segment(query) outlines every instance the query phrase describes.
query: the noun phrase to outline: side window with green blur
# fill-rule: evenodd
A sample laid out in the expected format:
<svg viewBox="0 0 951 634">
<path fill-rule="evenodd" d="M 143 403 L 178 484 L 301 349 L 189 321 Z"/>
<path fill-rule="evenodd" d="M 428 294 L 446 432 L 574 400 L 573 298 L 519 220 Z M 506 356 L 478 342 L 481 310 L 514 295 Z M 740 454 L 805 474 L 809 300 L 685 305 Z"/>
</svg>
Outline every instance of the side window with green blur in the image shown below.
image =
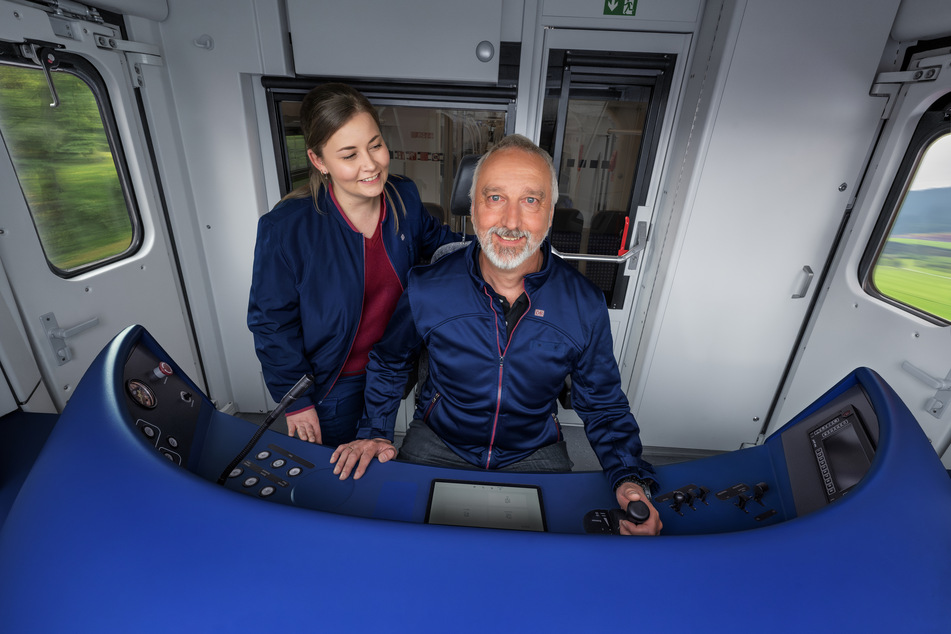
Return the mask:
<svg viewBox="0 0 951 634">
<path fill-rule="evenodd" d="M 51 107 L 51 92 L 42 68 L 0 64 L 0 133 L 12 162 L 50 268 L 61 277 L 70 277 L 124 257 L 134 252 L 141 240 L 138 218 L 129 203 L 120 176 L 117 158 L 109 138 L 99 99 L 91 84 L 77 74 L 63 70 L 50 73 L 60 103 Z"/>
<path fill-rule="evenodd" d="M 871 274 L 872 288 L 886 298 L 944 321 L 951 322 L 951 133 L 945 133 L 925 146 L 904 194 L 886 240 L 875 261 Z"/>
</svg>

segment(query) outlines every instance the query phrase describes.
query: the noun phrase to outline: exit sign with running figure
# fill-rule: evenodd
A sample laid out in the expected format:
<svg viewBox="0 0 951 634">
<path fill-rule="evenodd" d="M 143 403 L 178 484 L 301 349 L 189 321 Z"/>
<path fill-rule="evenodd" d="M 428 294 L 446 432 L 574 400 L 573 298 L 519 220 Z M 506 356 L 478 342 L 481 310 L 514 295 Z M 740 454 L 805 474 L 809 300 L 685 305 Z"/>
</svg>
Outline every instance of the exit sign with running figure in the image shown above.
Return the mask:
<svg viewBox="0 0 951 634">
<path fill-rule="evenodd" d="M 624 15 L 631 16 L 635 15 L 637 6 L 637 0 L 605 0 L 604 4 L 603 15 Z"/>
</svg>

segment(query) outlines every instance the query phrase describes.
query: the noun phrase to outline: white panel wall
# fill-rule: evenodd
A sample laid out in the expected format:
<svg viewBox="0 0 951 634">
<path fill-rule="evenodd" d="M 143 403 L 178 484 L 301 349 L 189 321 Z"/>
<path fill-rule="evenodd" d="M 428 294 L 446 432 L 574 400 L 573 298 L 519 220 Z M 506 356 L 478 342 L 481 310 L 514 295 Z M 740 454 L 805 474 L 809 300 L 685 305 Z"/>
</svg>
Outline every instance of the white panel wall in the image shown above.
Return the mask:
<svg viewBox="0 0 951 634">
<path fill-rule="evenodd" d="M 646 445 L 729 450 L 756 439 L 778 387 L 814 287 L 804 299 L 791 299 L 801 283 L 803 265 L 820 272 L 875 134 L 884 103 L 868 94 L 899 2 L 870 3 L 854 0 L 846 2 L 758 0 L 727 4 L 737 11 L 705 17 L 705 29 L 717 28 L 717 38 L 727 38 L 710 59 L 700 50 L 693 77 L 715 95 L 688 131 L 688 180 L 680 183 L 677 171 L 670 172 L 664 203 L 668 213 L 681 216 L 675 238 L 665 247 L 666 271 L 656 282 L 641 376 L 634 398 Z"/>
<path fill-rule="evenodd" d="M 55 413 L 56 409 L 42 380 L 42 376 L 33 355 L 26 332 L 18 314 L 14 295 L 1 264 L 0 267 L 0 371 L 0 416 L 19 408 L 19 403 L 23 403 L 24 412 Z"/>
<path fill-rule="evenodd" d="M 132 20 L 133 32 L 140 38 L 156 37 L 163 54 L 164 68 L 148 67 L 143 90 L 171 217 L 212 396 L 222 408 L 231 400 L 240 411 L 242 398 L 254 405 L 252 411 L 264 408 L 263 388 L 246 317 L 257 218 L 276 203 L 265 194 L 265 174 L 275 171 L 272 148 L 261 148 L 255 96 L 263 91 L 259 79 L 262 74 L 287 74 L 283 17 L 279 0 L 170 0 L 168 18 L 157 25 Z M 211 49 L 195 43 L 206 35 L 214 43 Z"/>
<path fill-rule="evenodd" d="M 498 77 L 498 57 L 502 17 L 502 0 L 481 0 L 477 2 L 442 0 L 362 0 L 356 3 L 351 0 L 287 0 L 288 21 L 291 33 L 296 73 L 305 75 L 460 81 L 495 83 Z M 476 47 L 483 41 L 489 42 L 496 52 L 487 62 L 476 58 Z"/>
</svg>

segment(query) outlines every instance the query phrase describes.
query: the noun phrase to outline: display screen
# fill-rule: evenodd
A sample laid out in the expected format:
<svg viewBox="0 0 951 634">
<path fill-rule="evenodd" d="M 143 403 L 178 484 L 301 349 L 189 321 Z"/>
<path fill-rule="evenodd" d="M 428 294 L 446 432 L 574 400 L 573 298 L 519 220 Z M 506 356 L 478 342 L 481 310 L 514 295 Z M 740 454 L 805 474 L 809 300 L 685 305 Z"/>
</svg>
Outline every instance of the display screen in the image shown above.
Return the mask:
<svg viewBox="0 0 951 634">
<path fill-rule="evenodd" d="M 432 524 L 534 531 L 545 531 L 546 527 L 540 490 L 537 486 L 507 485 L 493 483 L 441 480 L 433 480 L 425 522 Z"/>
<path fill-rule="evenodd" d="M 842 496 L 862 479 L 870 467 L 873 451 L 867 435 L 854 411 L 848 408 L 830 421 L 811 429 L 809 433 L 819 470 L 830 502 Z"/>
</svg>

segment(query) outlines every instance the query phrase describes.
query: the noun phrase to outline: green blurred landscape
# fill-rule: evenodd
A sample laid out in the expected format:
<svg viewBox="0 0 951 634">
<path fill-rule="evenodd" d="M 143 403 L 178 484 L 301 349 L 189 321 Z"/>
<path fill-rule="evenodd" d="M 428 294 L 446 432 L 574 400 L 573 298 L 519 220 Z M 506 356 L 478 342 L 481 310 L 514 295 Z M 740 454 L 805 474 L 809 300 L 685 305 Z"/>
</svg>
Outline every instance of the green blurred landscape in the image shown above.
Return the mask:
<svg viewBox="0 0 951 634">
<path fill-rule="evenodd" d="M 123 253 L 132 246 L 134 236 L 132 223 L 97 103 L 89 86 L 76 76 L 62 72 L 53 73 L 53 81 L 60 100 L 59 108 L 50 107 L 51 95 L 42 71 L 37 69 L 0 65 L 0 130 L 11 156 L 47 258 L 56 268 L 67 271 Z"/>
<path fill-rule="evenodd" d="M 918 308 L 941 318 L 951 321 L 951 243 L 949 235 L 940 233 L 929 239 L 922 237 L 898 237 L 889 239 L 873 272 L 873 282 L 876 288 L 884 294 L 904 303 Z"/>
</svg>

